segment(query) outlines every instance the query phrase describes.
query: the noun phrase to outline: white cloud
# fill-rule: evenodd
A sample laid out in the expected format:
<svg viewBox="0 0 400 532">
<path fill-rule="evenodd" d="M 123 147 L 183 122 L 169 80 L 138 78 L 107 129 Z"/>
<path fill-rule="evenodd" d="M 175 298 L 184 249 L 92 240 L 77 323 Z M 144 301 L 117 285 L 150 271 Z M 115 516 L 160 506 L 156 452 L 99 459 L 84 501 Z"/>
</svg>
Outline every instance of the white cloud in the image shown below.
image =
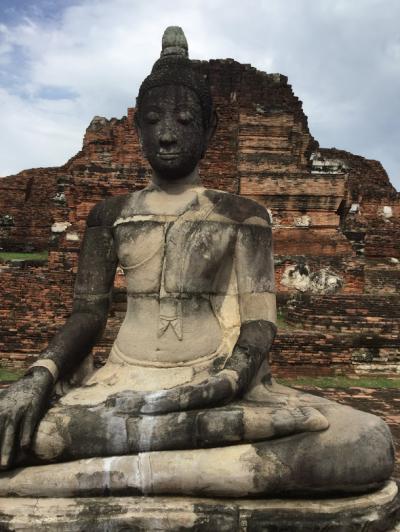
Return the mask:
<svg viewBox="0 0 400 532">
<path fill-rule="evenodd" d="M 364 0 L 362 10 L 358 2 L 339 0 L 316 1 L 310 0 L 249 0 L 245 2 L 238 0 L 172 0 L 167 4 L 161 0 L 149 2 L 136 0 L 78 0 L 73 4 L 63 3 L 57 17 L 40 17 L 40 2 L 36 2 L 36 12 L 21 15 L 20 20 L 0 24 L 0 71 L 2 82 L 1 100 L 7 107 L 0 117 L 0 127 L 7 132 L 0 146 L 0 175 L 38 165 L 61 164 L 79 149 L 84 131 L 93 115 L 122 116 L 134 101 L 140 83 L 159 54 L 161 34 L 167 25 L 181 25 L 187 34 L 192 58 L 231 57 L 270 72 L 280 72 L 288 76 L 296 94 L 303 100 L 311 130 L 323 147 L 335 146 L 369 157 L 379 157 L 400 189 L 400 155 L 398 151 L 400 132 L 396 119 L 400 112 L 400 33 L 398 26 L 400 3 L 396 0 Z M 65 99 L 49 99 L 53 89 Z M 42 9 L 50 9 L 48 1 Z"/>
<path fill-rule="evenodd" d="M 32 102 L 26 101 L 20 97 L 11 95 L 0 88 L 1 128 L 4 133 L 0 147 L 1 176 L 10 175 L 20 170 L 35 167 L 57 166 L 64 163 L 71 156 L 81 148 L 83 131 L 79 122 L 73 115 L 73 102 L 66 100 L 51 101 L 39 100 Z"/>
</svg>

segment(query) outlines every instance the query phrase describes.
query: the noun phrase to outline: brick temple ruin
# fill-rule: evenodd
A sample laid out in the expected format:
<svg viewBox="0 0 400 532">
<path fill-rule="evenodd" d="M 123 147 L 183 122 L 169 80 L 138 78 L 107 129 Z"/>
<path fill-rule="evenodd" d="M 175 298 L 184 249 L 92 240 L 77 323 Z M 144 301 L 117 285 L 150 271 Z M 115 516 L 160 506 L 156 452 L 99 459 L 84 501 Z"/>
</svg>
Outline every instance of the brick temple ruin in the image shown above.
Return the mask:
<svg viewBox="0 0 400 532">
<path fill-rule="evenodd" d="M 400 198 L 380 163 L 336 149 L 321 149 L 309 131 L 306 116 L 286 77 L 279 74 L 267 74 L 232 60 L 213 60 L 196 63 L 201 72 L 209 76 L 219 117 L 218 130 L 201 168 L 204 185 L 254 198 L 268 208 L 273 218 L 277 291 L 279 310 L 279 331 L 272 354 L 273 369 L 280 375 L 303 374 L 400 373 Z M 118 195 L 144 187 L 150 177 L 149 167 L 142 157 L 133 124 L 134 109 L 121 119 L 95 117 L 87 129 L 81 151 L 61 167 L 32 169 L 0 180 L 0 247 L 4 251 L 48 251 L 48 261 L 0 262 L 0 344 L 1 362 L 4 367 L 24 367 L 32 362 L 70 312 L 78 252 L 87 214 L 94 204 L 108 195 Z M 112 308 L 106 331 L 96 350 L 99 361 L 107 355 L 124 313 L 124 281 L 122 271 L 117 272 Z"/>
</svg>

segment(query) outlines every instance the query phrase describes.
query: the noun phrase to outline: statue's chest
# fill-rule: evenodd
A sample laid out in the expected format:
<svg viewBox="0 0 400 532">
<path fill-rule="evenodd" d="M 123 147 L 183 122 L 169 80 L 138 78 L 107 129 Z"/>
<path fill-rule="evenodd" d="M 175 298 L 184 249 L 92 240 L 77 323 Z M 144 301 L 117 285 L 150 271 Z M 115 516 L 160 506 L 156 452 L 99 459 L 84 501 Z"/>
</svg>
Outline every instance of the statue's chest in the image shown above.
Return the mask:
<svg viewBox="0 0 400 532">
<path fill-rule="evenodd" d="M 166 293 L 219 293 L 223 292 L 231 271 L 236 237 L 236 227 L 232 224 L 200 220 L 163 219 L 159 220 L 137 216 L 134 220 L 122 223 L 115 228 L 115 236 L 119 261 L 126 274 L 128 283 L 128 291 L 135 293 L 159 292 L 162 283 Z"/>
</svg>

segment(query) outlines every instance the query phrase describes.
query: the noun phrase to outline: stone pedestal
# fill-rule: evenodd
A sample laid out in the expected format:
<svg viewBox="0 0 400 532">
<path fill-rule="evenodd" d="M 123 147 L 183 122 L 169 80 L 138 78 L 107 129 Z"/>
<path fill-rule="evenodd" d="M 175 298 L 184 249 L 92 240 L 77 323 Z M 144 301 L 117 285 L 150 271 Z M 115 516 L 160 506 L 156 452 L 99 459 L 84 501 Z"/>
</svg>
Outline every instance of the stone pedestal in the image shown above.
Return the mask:
<svg viewBox="0 0 400 532">
<path fill-rule="evenodd" d="M 82 532 L 167 531 L 257 532 L 261 531 L 276 532 L 393 532 L 400 529 L 400 498 L 396 482 L 390 481 L 382 489 L 366 495 L 342 498 L 301 499 L 235 500 L 174 497 L 113 497 L 79 498 L 0 498 L 0 531 L 33 531 Z"/>
</svg>

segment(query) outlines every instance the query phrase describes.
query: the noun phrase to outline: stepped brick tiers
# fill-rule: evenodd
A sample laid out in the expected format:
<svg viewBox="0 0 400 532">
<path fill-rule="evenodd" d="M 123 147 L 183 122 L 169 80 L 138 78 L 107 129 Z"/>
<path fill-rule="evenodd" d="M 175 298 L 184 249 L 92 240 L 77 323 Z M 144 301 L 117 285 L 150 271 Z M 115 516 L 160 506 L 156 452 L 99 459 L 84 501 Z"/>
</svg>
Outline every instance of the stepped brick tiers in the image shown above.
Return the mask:
<svg viewBox="0 0 400 532">
<path fill-rule="evenodd" d="M 1 215 L 2 238 L 7 249 L 49 250 L 48 261 L 4 265 L 0 274 L 4 294 L 1 341 L 9 364 L 36 359 L 23 377 L 0 393 L 0 530 L 107 530 L 352 531 L 390 531 L 400 518 L 400 500 L 396 483 L 390 479 L 394 466 L 394 448 L 389 428 L 379 417 L 278 384 L 271 376 L 276 367 L 283 373 L 319 368 L 321 372 L 362 371 L 369 367 L 396 372 L 397 245 L 387 235 L 398 231 L 399 200 L 380 165 L 343 152 L 320 149 L 308 130 L 306 119 L 284 76 L 267 75 L 233 61 L 191 62 L 183 30 L 170 26 L 163 35 L 161 56 L 140 88 L 136 107 L 123 120 L 95 118 L 87 130 L 82 151 L 62 168 L 24 172 L 1 182 L 8 196 Z M 277 321 L 275 283 L 278 287 L 279 316 Z M 93 364 L 92 349 L 96 345 L 97 364 Z"/>
</svg>

